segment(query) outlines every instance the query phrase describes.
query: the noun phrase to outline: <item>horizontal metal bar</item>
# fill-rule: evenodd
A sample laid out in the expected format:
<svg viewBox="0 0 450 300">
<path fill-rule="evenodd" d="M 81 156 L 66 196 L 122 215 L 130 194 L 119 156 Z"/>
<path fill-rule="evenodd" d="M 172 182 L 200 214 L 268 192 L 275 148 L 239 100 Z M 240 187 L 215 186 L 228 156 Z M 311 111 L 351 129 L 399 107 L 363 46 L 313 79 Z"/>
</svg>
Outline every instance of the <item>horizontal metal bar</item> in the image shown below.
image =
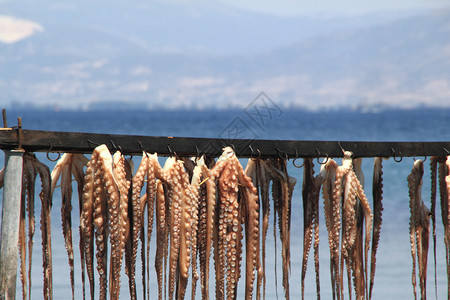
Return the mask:
<svg viewBox="0 0 450 300">
<path fill-rule="evenodd" d="M 173 137 L 161 137 L 88 133 L 29 130 L 22 129 L 19 135 L 19 129 L 0 129 L 0 149 L 18 149 L 20 136 L 22 149 L 33 152 L 60 152 L 91 153 L 95 147 L 105 143 L 112 152 L 121 147 L 123 154 L 141 154 L 143 149 L 151 153 L 156 152 L 161 155 L 195 156 L 199 154 L 205 154 L 216 157 L 220 155 L 224 146 L 232 146 L 239 157 L 280 157 L 285 158 L 308 157 L 343 157 L 341 146 L 344 150 L 352 151 L 355 157 L 402 157 L 425 156 L 443 156 L 449 154 L 450 142 L 392 142 L 348 141 L 316 141 L 282 140 L 219 139 L 207 138 Z"/>
</svg>

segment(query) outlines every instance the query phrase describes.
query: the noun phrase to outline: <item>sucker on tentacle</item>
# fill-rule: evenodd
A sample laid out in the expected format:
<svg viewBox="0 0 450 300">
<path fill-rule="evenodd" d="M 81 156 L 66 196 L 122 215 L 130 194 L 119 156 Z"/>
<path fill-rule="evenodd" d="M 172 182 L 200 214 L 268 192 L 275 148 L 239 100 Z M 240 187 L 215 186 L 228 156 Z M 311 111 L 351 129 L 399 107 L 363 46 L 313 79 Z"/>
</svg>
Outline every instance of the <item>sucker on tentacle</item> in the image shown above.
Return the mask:
<svg viewBox="0 0 450 300">
<path fill-rule="evenodd" d="M 379 242 L 380 238 L 380 234 L 382 221 L 382 215 L 383 207 L 382 203 L 383 195 L 383 179 L 382 162 L 383 158 L 377 157 L 374 160 L 373 183 L 373 187 L 372 191 L 373 197 L 373 230 L 372 237 L 371 258 L 370 273 L 369 294 L 368 299 L 372 299 L 372 292 L 374 284 L 375 273 L 376 267 L 376 256 Z"/>
</svg>

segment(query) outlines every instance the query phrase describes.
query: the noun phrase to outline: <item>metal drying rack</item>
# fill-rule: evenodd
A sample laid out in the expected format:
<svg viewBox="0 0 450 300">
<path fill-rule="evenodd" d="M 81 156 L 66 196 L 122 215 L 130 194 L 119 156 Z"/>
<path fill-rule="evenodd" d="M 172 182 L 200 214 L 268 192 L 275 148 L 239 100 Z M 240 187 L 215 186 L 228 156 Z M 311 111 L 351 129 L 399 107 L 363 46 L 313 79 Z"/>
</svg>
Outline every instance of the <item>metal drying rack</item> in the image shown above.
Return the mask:
<svg viewBox="0 0 450 300">
<path fill-rule="evenodd" d="M 231 146 L 240 157 L 261 158 L 274 158 L 278 157 L 283 159 L 343 157 L 343 150 L 351 151 L 355 157 L 393 157 L 398 163 L 404 157 L 429 156 L 449 156 L 450 142 L 406 142 L 384 141 L 379 142 L 363 141 L 321 141 L 287 140 L 233 139 L 202 138 L 186 137 L 162 137 L 71 132 L 28 130 L 22 128 L 21 118 L 18 118 L 18 126 L 7 127 L 6 113 L 3 109 L 3 128 L 0 128 L 0 147 L 5 153 L 3 200 L 1 227 L 0 262 L 0 299 L 15 299 L 18 251 L 18 240 L 23 161 L 23 153 L 28 152 L 46 152 L 48 159 L 50 152 L 91 153 L 96 146 L 104 144 L 112 151 L 120 150 L 123 154 L 132 155 L 140 155 L 145 151 L 151 153 L 155 152 L 163 156 L 178 156 L 182 157 L 206 155 L 212 157 L 216 157 L 220 155 L 224 146 Z"/>
</svg>

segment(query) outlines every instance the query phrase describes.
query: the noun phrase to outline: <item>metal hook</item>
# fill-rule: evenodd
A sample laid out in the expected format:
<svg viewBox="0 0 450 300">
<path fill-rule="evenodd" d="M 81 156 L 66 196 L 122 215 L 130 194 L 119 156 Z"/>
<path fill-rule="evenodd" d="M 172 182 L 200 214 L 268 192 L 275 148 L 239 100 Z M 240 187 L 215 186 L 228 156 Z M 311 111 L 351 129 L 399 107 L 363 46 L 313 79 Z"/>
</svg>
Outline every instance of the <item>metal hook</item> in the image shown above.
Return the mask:
<svg viewBox="0 0 450 300">
<path fill-rule="evenodd" d="M 112 139 L 111 141 L 110 139 L 110 142 L 115 152 L 116 150 L 117 152 L 118 148 Z"/>
<path fill-rule="evenodd" d="M 400 154 L 400 159 L 398 160 L 396 159 L 397 155 L 396 157 L 396 152 L 391 146 L 391 149 L 393 156 L 394 161 L 399 163 L 400 162 L 402 161 L 403 157 L 401 155 L 401 151 Z"/>
<path fill-rule="evenodd" d="M 338 145 L 340 148 L 343 154 L 345 153 L 345 151 L 343 147 L 342 146 L 340 141 L 338 141 Z"/>
<path fill-rule="evenodd" d="M 288 160 L 288 156 L 286 152 L 282 152 L 276 145 L 275 147 L 276 151 L 277 151 L 280 158 L 283 159 Z M 284 157 L 281 155 L 284 154 Z"/>
<path fill-rule="evenodd" d="M 141 150 L 142 151 L 145 153 L 146 157 L 148 157 L 148 154 L 143 145 L 141 141 L 139 140 L 138 139 L 138 143 Z"/>
<path fill-rule="evenodd" d="M 319 150 L 317 148 L 315 149 L 318 155 L 317 159 L 316 159 L 319 164 L 323 165 L 327 163 L 329 159 L 329 157 L 327 153 L 326 154 L 326 158 L 324 162 L 320 162 L 319 157 L 320 159 L 321 154 Z"/>
<path fill-rule="evenodd" d="M 93 149 L 98 146 L 101 144 L 99 144 L 94 142 L 89 139 L 86 139 L 86 140 L 88 144 L 89 148 Z M 96 147 L 93 147 L 94 146 Z"/>
<path fill-rule="evenodd" d="M 447 157 L 450 153 L 449 149 L 448 151 L 444 146 L 443 149 L 446 153 Z"/>
<path fill-rule="evenodd" d="M 51 159 L 49 155 L 49 154 L 52 149 L 52 147 L 49 141 L 49 149 L 46 154 L 48 160 L 53 161 L 51 162 L 55 162 L 60 159 L 61 153 L 59 152 L 57 152 L 58 155 L 56 159 Z"/>
<path fill-rule="evenodd" d="M 167 144 L 167 148 L 169 151 L 171 157 L 175 157 L 178 158 L 177 153 L 171 149 L 169 144 Z"/>
<path fill-rule="evenodd" d="M 249 149 L 251 150 L 250 159 L 254 161 L 256 161 L 260 159 L 261 157 L 261 153 L 259 149 L 256 149 L 256 150 L 258 153 L 258 157 L 256 159 L 253 157 L 254 151 L 251 145 L 249 145 Z"/>
<path fill-rule="evenodd" d="M 297 149 L 295 147 L 294 150 L 295 148 L 296 157 L 294 159 L 292 163 L 293 163 L 294 167 L 299 168 L 303 167 L 304 165 L 304 161 L 302 165 L 299 165 L 301 166 L 295 164 L 296 159 L 297 159 L 299 158 Z"/>
<path fill-rule="evenodd" d="M 427 156 L 425 154 L 425 157 L 423 161 L 421 162 L 425 162 L 427 160 Z M 414 157 L 413 155 L 413 160 L 416 161 L 415 155 Z"/>
</svg>

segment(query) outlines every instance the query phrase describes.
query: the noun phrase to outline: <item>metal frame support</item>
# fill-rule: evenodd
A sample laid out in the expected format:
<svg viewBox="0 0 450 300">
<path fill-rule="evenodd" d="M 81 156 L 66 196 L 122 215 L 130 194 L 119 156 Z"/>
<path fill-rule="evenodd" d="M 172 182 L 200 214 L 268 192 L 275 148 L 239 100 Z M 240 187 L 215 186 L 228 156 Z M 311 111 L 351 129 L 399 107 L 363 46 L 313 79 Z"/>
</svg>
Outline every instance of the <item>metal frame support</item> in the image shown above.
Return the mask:
<svg viewBox="0 0 450 300">
<path fill-rule="evenodd" d="M 1 224 L 0 259 L 0 299 L 15 299 L 17 271 L 19 231 L 20 215 L 20 206 L 22 187 L 23 159 L 24 150 L 5 150 L 5 160 L 2 215 Z"/>
</svg>

